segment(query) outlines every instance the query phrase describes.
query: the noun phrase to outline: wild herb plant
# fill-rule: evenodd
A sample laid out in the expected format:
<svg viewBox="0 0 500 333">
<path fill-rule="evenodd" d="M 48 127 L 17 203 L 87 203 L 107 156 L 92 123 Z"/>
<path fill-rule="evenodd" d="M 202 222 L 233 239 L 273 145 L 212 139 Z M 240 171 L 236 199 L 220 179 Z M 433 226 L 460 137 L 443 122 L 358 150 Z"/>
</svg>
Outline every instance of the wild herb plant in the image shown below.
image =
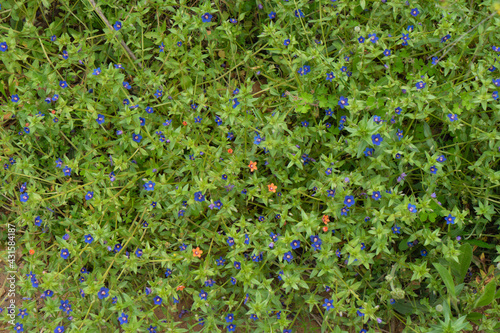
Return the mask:
<svg viewBox="0 0 500 333">
<path fill-rule="evenodd" d="M 500 200 L 500 114 L 498 57 L 500 53 L 500 3 L 496 0 L 472 1 L 344 1 L 162 1 L 26 0 L 0 3 L 0 71 L 2 218 L 0 240 L 6 245 L 15 242 L 18 303 L 15 320 L 8 316 L 4 295 L 2 319 L 10 332 L 295 332 L 305 322 L 307 332 L 421 332 L 498 331 L 499 220 Z M 8 249 L 4 247 L 1 255 L 7 273 Z"/>
</svg>

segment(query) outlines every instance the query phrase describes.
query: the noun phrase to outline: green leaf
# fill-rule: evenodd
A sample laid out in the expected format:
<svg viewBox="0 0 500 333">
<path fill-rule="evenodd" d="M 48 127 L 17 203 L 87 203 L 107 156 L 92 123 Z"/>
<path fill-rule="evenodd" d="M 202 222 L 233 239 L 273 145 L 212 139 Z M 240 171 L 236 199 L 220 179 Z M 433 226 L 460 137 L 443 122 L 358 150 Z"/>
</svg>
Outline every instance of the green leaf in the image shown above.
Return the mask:
<svg viewBox="0 0 500 333">
<path fill-rule="evenodd" d="M 486 243 L 486 242 L 478 240 L 473 239 L 471 240 L 464 240 L 464 243 L 469 243 L 467 244 L 475 245 L 482 248 L 491 249 L 495 248 L 495 245 Z"/>
<path fill-rule="evenodd" d="M 451 275 L 445 267 L 438 263 L 433 263 L 433 264 L 441 277 L 446 286 L 449 293 L 454 299 L 456 295 L 455 290 L 455 286 Z"/>
<path fill-rule="evenodd" d="M 488 283 L 484 289 L 483 293 L 476 301 L 474 307 L 476 308 L 485 306 L 489 304 L 493 301 L 495 295 L 496 285 L 495 281 L 490 281 L 492 282 Z"/>
<path fill-rule="evenodd" d="M 454 261 L 454 260 L 450 262 L 452 270 L 456 279 L 455 280 L 458 284 L 463 282 L 471 263 L 472 259 L 472 247 L 466 243 L 459 248 L 461 253 L 458 258 L 459 258 L 458 263 Z"/>
<path fill-rule="evenodd" d="M 467 315 L 467 320 L 471 321 L 477 324 L 479 324 L 480 320 L 484 317 L 483 316 L 481 313 L 475 312 L 473 312 Z"/>
</svg>

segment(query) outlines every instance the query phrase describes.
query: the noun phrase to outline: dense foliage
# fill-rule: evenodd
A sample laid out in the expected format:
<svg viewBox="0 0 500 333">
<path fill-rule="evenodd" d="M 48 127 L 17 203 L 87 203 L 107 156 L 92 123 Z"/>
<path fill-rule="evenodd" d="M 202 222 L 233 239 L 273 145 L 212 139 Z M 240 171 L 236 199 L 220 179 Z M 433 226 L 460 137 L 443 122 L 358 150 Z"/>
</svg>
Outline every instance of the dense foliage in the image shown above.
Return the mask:
<svg viewBox="0 0 500 333">
<path fill-rule="evenodd" d="M 20 300 L 14 321 L 3 310 L 2 319 L 11 332 L 91 332 L 296 332 L 302 325 L 323 332 L 377 332 L 384 330 L 419 332 L 500 331 L 498 279 L 499 275 L 500 149 L 500 69 L 500 3 L 490 0 L 478 1 L 328 0 L 177 2 L 162 1 L 26 0 L 0 3 L 0 72 L 2 219 L 0 238 L 4 271 L 10 271 L 7 246 L 15 244 L 18 256 L 15 269 Z"/>
</svg>

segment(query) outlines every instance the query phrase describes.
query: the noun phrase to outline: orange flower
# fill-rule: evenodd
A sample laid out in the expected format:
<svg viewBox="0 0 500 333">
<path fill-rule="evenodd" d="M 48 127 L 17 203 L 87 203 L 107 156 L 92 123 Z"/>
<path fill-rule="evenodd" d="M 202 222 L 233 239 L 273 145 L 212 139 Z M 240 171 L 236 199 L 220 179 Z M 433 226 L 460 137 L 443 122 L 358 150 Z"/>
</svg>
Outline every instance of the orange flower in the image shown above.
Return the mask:
<svg viewBox="0 0 500 333">
<path fill-rule="evenodd" d="M 201 258 L 201 256 L 203 252 L 198 246 L 197 248 L 192 250 L 193 252 L 193 256 L 200 258 Z"/>
<path fill-rule="evenodd" d="M 30 249 L 29 252 L 30 255 L 32 255 L 36 252 L 35 251 L 34 249 Z"/>
<path fill-rule="evenodd" d="M 229 155 L 230 154 L 234 153 L 233 152 L 233 151 L 230 147 L 228 150 Z"/>
<path fill-rule="evenodd" d="M 250 164 L 247 166 L 249 167 L 251 172 L 256 171 L 257 169 L 257 162 L 250 161 Z"/>
<path fill-rule="evenodd" d="M 324 226 L 323 229 L 324 232 L 327 232 L 328 231 L 328 227 L 326 226 Z"/>
<path fill-rule="evenodd" d="M 276 193 L 276 191 L 277 187 L 272 183 L 269 185 L 267 185 L 270 192 Z"/>
<path fill-rule="evenodd" d="M 52 110 L 51 113 L 54 114 L 57 112 L 54 110 Z"/>
<path fill-rule="evenodd" d="M 178 286 L 176 289 L 177 291 L 181 291 L 186 287 L 182 285 Z"/>
<path fill-rule="evenodd" d="M 323 215 L 322 220 L 324 224 L 328 224 L 326 223 L 330 222 L 329 216 L 327 215 Z"/>
<path fill-rule="evenodd" d="M 186 123 L 188 122 L 184 121 L 181 123 L 185 126 L 188 124 Z"/>
</svg>

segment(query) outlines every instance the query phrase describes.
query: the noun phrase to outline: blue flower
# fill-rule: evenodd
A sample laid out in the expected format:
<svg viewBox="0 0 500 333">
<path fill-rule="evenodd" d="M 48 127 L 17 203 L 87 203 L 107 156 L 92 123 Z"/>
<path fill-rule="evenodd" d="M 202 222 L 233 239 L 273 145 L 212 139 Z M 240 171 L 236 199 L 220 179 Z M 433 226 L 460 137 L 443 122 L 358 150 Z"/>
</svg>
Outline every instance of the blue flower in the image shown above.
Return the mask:
<svg viewBox="0 0 500 333">
<path fill-rule="evenodd" d="M 69 56 L 67 50 L 63 50 L 62 53 L 63 60 L 64 58 L 65 60 L 69 58 Z"/>
<path fill-rule="evenodd" d="M 116 21 L 114 25 L 113 26 L 116 31 L 120 30 L 122 27 L 122 23 L 120 21 Z"/>
<path fill-rule="evenodd" d="M 27 183 L 25 181 L 21 186 L 19 190 L 21 192 L 19 193 L 24 193 L 27 187 Z"/>
<path fill-rule="evenodd" d="M 432 65 L 436 65 L 438 62 L 439 58 L 437 57 L 432 57 Z"/>
<path fill-rule="evenodd" d="M 436 174 L 437 170 L 438 169 L 434 166 L 432 166 L 430 167 L 430 171 L 432 174 Z"/>
<path fill-rule="evenodd" d="M 235 262 L 234 263 L 234 267 L 239 270 L 240 268 L 241 270 L 241 263 L 237 261 Z"/>
<path fill-rule="evenodd" d="M 448 117 L 452 122 L 457 120 L 458 118 L 459 117 L 455 114 L 448 114 Z"/>
<path fill-rule="evenodd" d="M 295 240 L 293 241 L 292 241 L 290 245 L 291 245 L 292 249 L 295 249 L 300 248 L 300 242 L 299 240 Z"/>
<path fill-rule="evenodd" d="M 17 103 L 19 100 L 19 96 L 16 94 L 15 94 L 11 96 L 11 100 L 12 102 Z"/>
<path fill-rule="evenodd" d="M 157 98 L 161 98 L 159 97 L 163 96 L 162 90 L 160 89 L 157 89 L 155 94 L 154 92 L 154 96 Z"/>
<path fill-rule="evenodd" d="M 154 189 L 155 183 L 151 181 L 148 182 L 143 185 L 146 191 L 154 191 Z"/>
<path fill-rule="evenodd" d="M 234 332 L 236 327 L 234 324 L 231 324 L 227 326 L 228 333 L 229 332 Z"/>
<path fill-rule="evenodd" d="M 98 124 L 103 124 L 105 121 L 105 116 L 100 114 L 99 113 L 96 120 Z"/>
<path fill-rule="evenodd" d="M 68 86 L 66 81 L 62 80 L 60 81 L 59 82 L 59 86 L 62 88 L 67 88 Z"/>
<path fill-rule="evenodd" d="M 64 249 L 66 248 L 62 249 L 60 255 L 63 259 L 67 259 L 69 257 L 69 253 L 68 249 Z"/>
<path fill-rule="evenodd" d="M 419 12 L 420 13 L 418 9 L 416 8 L 415 8 L 411 10 L 411 15 L 415 17 L 418 16 Z"/>
<path fill-rule="evenodd" d="M 426 257 L 428 253 L 426 249 L 422 249 L 420 252 L 423 257 Z"/>
<path fill-rule="evenodd" d="M 332 300 L 326 299 L 324 301 L 323 307 L 325 307 L 325 311 L 327 311 L 334 308 L 333 303 L 332 305 L 333 301 Z"/>
<path fill-rule="evenodd" d="M 148 114 L 152 114 L 154 111 L 152 107 L 148 106 L 148 108 L 147 106 L 145 110 Z"/>
<path fill-rule="evenodd" d="M 26 316 L 28 316 L 27 309 L 20 309 L 19 312 L 18 316 L 21 316 L 21 320 L 22 319 Z"/>
<path fill-rule="evenodd" d="M 260 136 L 260 135 L 257 134 L 254 138 L 254 144 L 259 145 L 263 140 Z"/>
<path fill-rule="evenodd" d="M 158 296 L 157 295 L 154 299 L 154 304 L 157 305 L 161 305 L 162 303 L 162 298 Z"/>
<path fill-rule="evenodd" d="M 450 214 L 446 217 L 445 218 L 445 222 L 446 220 L 447 224 L 455 224 L 455 221 L 456 217 L 455 217 Z"/>
<path fill-rule="evenodd" d="M 292 253 L 289 251 L 290 252 L 286 252 L 283 257 L 283 259 L 287 261 L 289 264 L 292 261 L 293 257 Z"/>
<path fill-rule="evenodd" d="M 290 43 L 290 39 L 285 39 L 283 44 L 285 45 L 283 46 L 288 46 Z"/>
<path fill-rule="evenodd" d="M 415 213 L 417 212 L 416 205 L 413 205 L 409 203 L 408 205 L 408 209 L 411 213 Z"/>
<path fill-rule="evenodd" d="M 383 53 L 385 57 L 386 56 L 390 56 L 391 54 L 391 50 L 387 49 L 385 49 Z"/>
<path fill-rule="evenodd" d="M 201 191 L 194 193 L 194 197 L 195 201 L 201 202 L 205 201 L 205 197 L 202 193 Z"/>
<path fill-rule="evenodd" d="M 441 38 L 441 43 L 443 43 L 450 39 L 451 37 L 451 35 L 447 34 L 447 35 Z"/>
<path fill-rule="evenodd" d="M 202 116 L 199 116 L 194 118 L 196 124 L 197 123 L 201 123 L 202 118 L 200 117 Z"/>
<path fill-rule="evenodd" d="M 372 135 L 372 143 L 376 145 L 377 146 L 381 145 L 380 144 L 383 140 L 383 139 L 380 134 L 376 134 Z"/>
<path fill-rule="evenodd" d="M 92 234 L 88 234 L 84 236 L 84 239 L 85 243 L 91 244 L 93 241 L 94 240 L 92 236 L 90 235 Z"/>
<path fill-rule="evenodd" d="M 136 256 L 140 258 L 143 254 L 143 250 L 139 248 L 135 251 Z"/>
<path fill-rule="evenodd" d="M 133 141 L 134 141 L 138 143 L 141 141 L 142 137 L 140 134 L 134 134 L 132 135 Z"/>
<path fill-rule="evenodd" d="M 399 140 L 401 140 L 403 137 L 403 131 L 401 129 L 397 129 L 397 133 L 396 134 Z"/>
<path fill-rule="evenodd" d="M 234 109 L 240 104 L 237 99 L 238 98 L 234 98 L 233 101 L 233 103 L 232 108 Z"/>
<path fill-rule="evenodd" d="M 85 198 L 87 201 L 93 198 L 94 192 L 92 191 L 88 191 L 86 195 L 85 194 Z"/>
<path fill-rule="evenodd" d="M 162 42 L 159 47 L 159 51 L 160 50 L 159 52 L 165 52 L 164 51 L 165 46 L 163 42 Z"/>
<path fill-rule="evenodd" d="M 107 298 L 109 295 L 109 289 L 105 287 L 102 287 L 98 293 L 98 298 L 101 299 Z"/>
<path fill-rule="evenodd" d="M 409 44 L 407 42 L 410 40 L 409 35 L 410 34 L 406 34 L 402 33 L 402 37 L 401 38 L 403 41 L 402 45 L 405 46 Z"/>
<path fill-rule="evenodd" d="M 99 67 L 95 69 L 94 69 L 92 74 L 97 76 L 97 75 L 101 74 L 101 68 Z"/>
<path fill-rule="evenodd" d="M 348 207 L 350 207 L 354 205 L 355 203 L 354 197 L 352 196 L 346 196 L 344 200 L 344 204 Z"/>
<path fill-rule="evenodd" d="M 216 260 L 217 267 L 218 266 L 222 266 L 224 265 L 226 261 L 225 260 L 221 255 L 220 258 Z"/>
<path fill-rule="evenodd" d="M 338 102 L 338 104 L 343 110 L 344 108 L 344 107 L 349 105 L 348 102 L 348 98 L 346 98 L 342 96 L 341 96 Z"/>
<path fill-rule="evenodd" d="M 268 15 L 271 20 L 275 18 L 276 18 L 276 13 L 272 11 L 273 12 L 268 13 L 270 14 Z"/>
<path fill-rule="evenodd" d="M 207 23 L 211 22 L 213 16 L 209 13 L 206 13 L 202 15 L 202 21 L 203 23 Z"/>
<path fill-rule="evenodd" d="M 232 323 L 234 319 L 234 315 L 232 313 L 228 314 L 225 318 L 227 323 Z"/>
<path fill-rule="evenodd" d="M 364 152 L 365 156 L 368 157 L 373 155 L 374 151 L 374 149 L 372 148 L 367 147 Z"/>
<path fill-rule="evenodd" d="M 422 81 L 418 82 L 417 81 L 416 86 L 417 90 L 424 88 L 426 85 L 426 83 Z"/>
<path fill-rule="evenodd" d="M 326 80 L 328 81 L 332 81 L 333 78 L 335 78 L 334 73 L 332 72 L 328 73 L 326 75 Z M 330 109 L 329 109 L 330 111 L 332 110 Z"/>
<path fill-rule="evenodd" d="M 492 98 L 495 100 L 497 100 L 499 97 L 498 91 L 494 91 L 492 94 Z"/>
<path fill-rule="evenodd" d="M 221 209 L 223 205 L 221 201 L 219 200 L 218 200 L 214 203 L 216 208 L 220 210 Z"/>
<path fill-rule="evenodd" d="M 27 202 L 29 198 L 29 197 L 28 193 L 22 193 L 20 196 L 20 201 L 23 202 Z"/>
<path fill-rule="evenodd" d="M 121 316 L 118 319 L 121 325 L 122 325 L 126 323 L 128 323 L 128 315 L 126 315 L 126 314 L 122 312 Z"/>
<path fill-rule="evenodd" d="M 234 239 L 233 237 L 228 237 L 227 242 L 230 247 L 234 245 L 235 244 Z"/>
<path fill-rule="evenodd" d="M 235 24 L 237 23 L 237 20 L 233 18 L 230 18 L 229 21 L 230 23 Z"/>
<path fill-rule="evenodd" d="M 498 79 L 492 79 L 492 82 L 495 86 L 500 87 L 500 78 Z"/>
<path fill-rule="evenodd" d="M 1 44 L 0 42 L 0 51 L 4 52 L 8 50 L 8 46 L 6 42 L 2 42 Z"/>
<path fill-rule="evenodd" d="M 374 191 L 372 195 L 372 199 L 377 200 L 379 200 L 381 197 L 381 193 L 378 191 Z"/>
<path fill-rule="evenodd" d="M 360 43 L 364 43 L 365 39 L 365 38 L 361 36 L 358 38 L 358 42 Z"/>
<path fill-rule="evenodd" d="M 375 32 L 374 34 L 370 34 L 367 36 L 371 39 L 369 40 L 373 43 L 375 43 L 380 39 L 376 36 Z"/>
<path fill-rule="evenodd" d="M 37 216 L 34 221 L 34 224 L 37 226 L 41 226 L 41 225 L 43 221 L 41 217 L 39 216 Z"/>
<path fill-rule="evenodd" d="M 391 228 L 394 234 L 400 234 L 400 227 L 396 226 L 394 226 Z"/>
<path fill-rule="evenodd" d="M 304 17 L 304 16 L 303 12 L 299 9 L 297 10 L 295 10 L 295 16 L 298 17 Z"/>
</svg>

